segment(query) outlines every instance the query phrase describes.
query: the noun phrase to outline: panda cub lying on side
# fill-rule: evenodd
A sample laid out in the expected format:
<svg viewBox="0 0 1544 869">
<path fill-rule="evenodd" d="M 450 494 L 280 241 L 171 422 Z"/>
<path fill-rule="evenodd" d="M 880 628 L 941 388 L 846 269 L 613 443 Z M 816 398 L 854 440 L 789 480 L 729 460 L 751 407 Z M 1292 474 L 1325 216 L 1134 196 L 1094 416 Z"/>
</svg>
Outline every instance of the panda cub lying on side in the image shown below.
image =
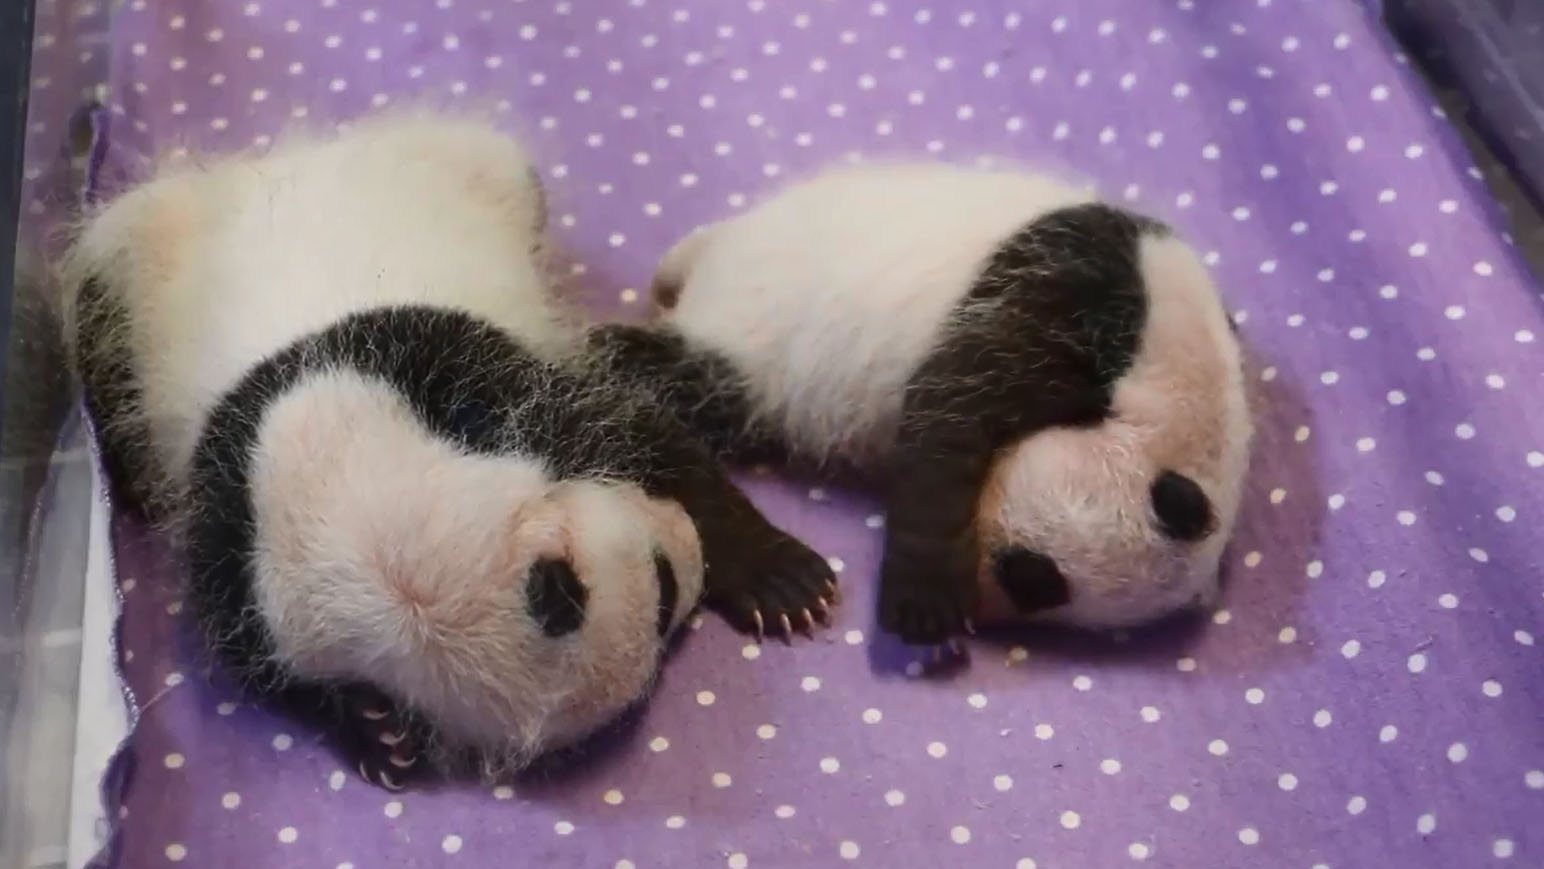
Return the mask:
<svg viewBox="0 0 1544 869">
<path fill-rule="evenodd" d="M 115 200 L 86 223 L 68 265 L 67 329 L 112 486 L 183 537 L 190 565 L 190 598 L 217 653 L 248 689 L 324 717 L 370 779 L 392 788 L 424 768 L 450 769 L 472 756 L 497 771 L 591 734 L 640 700 L 654 680 L 666 640 L 701 597 L 740 628 L 807 626 L 834 595 L 834 577 L 822 558 L 766 521 L 671 414 L 587 366 L 579 324 L 556 306 L 539 266 L 543 197 L 520 146 L 473 119 L 413 115 L 370 119 L 333 138 L 295 137 L 265 155 L 222 158 L 202 167 L 167 171 Z"/>
<path fill-rule="evenodd" d="M 790 455 L 890 471 L 879 599 L 879 625 L 910 643 L 936 644 L 982 620 L 1030 618 L 1094 626 L 1125 626 L 1208 601 L 1216 591 L 1219 560 L 1237 512 L 1251 435 L 1238 346 L 1213 283 L 1192 250 L 1153 220 L 1130 214 L 1047 177 L 904 163 L 840 168 L 795 185 L 744 215 L 700 230 L 668 252 L 653 285 L 655 323 L 648 329 L 611 324 L 591 334 L 617 370 L 651 384 L 692 428 L 734 459 L 757 460 Z"/>
</svg>

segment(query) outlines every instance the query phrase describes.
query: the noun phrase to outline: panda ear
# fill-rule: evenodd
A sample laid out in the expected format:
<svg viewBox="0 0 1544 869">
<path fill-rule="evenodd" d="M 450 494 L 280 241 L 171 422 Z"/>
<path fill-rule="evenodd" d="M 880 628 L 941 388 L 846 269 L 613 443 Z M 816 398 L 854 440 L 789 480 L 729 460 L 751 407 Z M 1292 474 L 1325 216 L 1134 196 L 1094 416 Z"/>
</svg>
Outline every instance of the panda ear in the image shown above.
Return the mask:
<svg viewBox="0 0 1544 869">
<path fill-rule="evenodd" d="M 526 590 L 528 611 L 548 637 L 559 637 L 578 630 L 584 619 L 589 590 L 580 582 L 569 561 L 542 557 L 532 565 L 527 576 Z"/>
<path fill-rule="evenodd" d="M 668 634 L 674 618 L 679 595 L 679 588 L 673 567 L 667 556 L 661 551 L 656 550 L 653 559 L 654 566 L 659 595 L 657 617 L 657 628 L 659 636 L 664 637 Z"/>
<path fill-rule="evenodd" d="M 1023 615 L 1060 606 L 1069 602 L 1071 597 L 1069 584 L 1053 559 L 1041 553 L 1017 546 L 997 552 L 994 561 L 994 577 L 1015 608 Z"/>
<path fill-rule="evenodd" d="M 1150 491 L 1152 505 L 1160 527 L 1166 536 L 1179 541 L 1192 542 L 1202 539 L 1212 531 L 1214 522 L 1213 509 L 1209 499 L 1199 485 L 1190 478 L 1173 471 L 1164 471 L 1152 485 Z"/>
</svg>

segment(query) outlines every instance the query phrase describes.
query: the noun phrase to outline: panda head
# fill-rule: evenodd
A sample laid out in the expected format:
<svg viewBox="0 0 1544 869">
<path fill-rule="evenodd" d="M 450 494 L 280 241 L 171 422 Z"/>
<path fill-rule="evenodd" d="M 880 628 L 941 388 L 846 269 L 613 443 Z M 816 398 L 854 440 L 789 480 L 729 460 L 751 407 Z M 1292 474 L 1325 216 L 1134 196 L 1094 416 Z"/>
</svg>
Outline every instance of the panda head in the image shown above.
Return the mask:
<svg viewBox="0 0 1544 869">
<path fill-rule="evenodd" d="M 260 427 L 250 479 L 254 523 L 253 600 L 279 669 L 307 680 L 370 684 L 426 720 L 442 759 L 476 752 L 493 768 L 518 766 L 544 752 L 569 745 L 610 723 L 649 692 L 668 636 L 686 618 L 702 592 L 703 561 L 694 525 L 676 503 L 652 499 L 632 484 L 600 480 L 552 480 L 540 462 L 516 456 L 471 454 L 428 434 L 403 401 L 385 386 L 348 374 L 317 376 L 276 399 Z"/>
<path fill-rule="evenodd" d="M 1149 308 L 1133 364 L 1113 385 L 1107 417 L 1089 426 L 1043 429 L 999 453 L 980 503 L 979 526 L 984 548 L 980 573 L 987 619 L 1035 619 L 1098 627 L 1132 625 L 1212 602 L 1217 595 L 1219 563 L 1237 513 L 1252 431 L 1244 393 L 1240 354 L 1231 325 L 1204 267 L 1187 246 L 1172 237 L 1151 237 L 1141 241 L 1140 261 Z"/>
</svg>

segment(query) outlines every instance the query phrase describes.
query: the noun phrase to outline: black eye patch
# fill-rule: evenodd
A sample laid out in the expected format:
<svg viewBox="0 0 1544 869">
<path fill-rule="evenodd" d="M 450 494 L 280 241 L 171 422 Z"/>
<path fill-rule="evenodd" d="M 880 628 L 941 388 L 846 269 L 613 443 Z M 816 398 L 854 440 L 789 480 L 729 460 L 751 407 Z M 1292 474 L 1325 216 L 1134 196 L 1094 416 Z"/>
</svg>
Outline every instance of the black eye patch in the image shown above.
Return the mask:
<svg viewBox="0 0 1544 869">
<path fill-rule="evenodd" d="M 578 630 L 584 620 L 588 594 L 586 587 L 580 582 L 571 565 L 565 560 L 543 558 L 534 563 L 528 573 L 526 590 L 527 596 L 527 609 L 547 636 L 556 638 Z"/>
<path fill-rule="evenodd" d="M 1193 542 L 1203 538 L 1212 531 L 1214 519 L 1211 502 L 1198 484 L 1188 477 L 1173 471 L 1164 471 L 1152 485 L 1150 491 L 1153 508 L 1163 533 L 1174 540 Z"/>
<path fill-rule="evenodd" d="M 995 558 L 994 571 L 996 580 L 1016 609 L 1025 614 L 1064 605 L 1071 600 L 1070 586 L 1052 558 L 1022 547 L 1015 547 L 998 552 Z"/>
<path fill-rule="evenodd" d="M 672 565 L 664 553 L 656 551 L 653 559 L 659 594 L 657 617 L 658 621 L 657 627 L 659 635 L 663 638 L 668 632 L 672 623 L 679 595 L 678 583 Z"/>
</svg>

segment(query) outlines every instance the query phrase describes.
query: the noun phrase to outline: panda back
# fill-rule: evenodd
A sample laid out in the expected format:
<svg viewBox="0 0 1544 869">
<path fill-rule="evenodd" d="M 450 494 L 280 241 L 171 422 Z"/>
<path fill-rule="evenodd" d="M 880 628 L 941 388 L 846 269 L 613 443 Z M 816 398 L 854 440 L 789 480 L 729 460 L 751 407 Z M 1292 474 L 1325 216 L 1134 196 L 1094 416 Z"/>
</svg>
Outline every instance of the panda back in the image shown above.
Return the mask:
<svg viewBox="0 0 1544 869">
<path fill-rule="evenodd" d="M 173 473 L 186 469 L 200 425 L 214 402 L 257 362 L 304 336 L 361 310 L 399 304 L 427 304 L 463 310 L 498 325 L 542 357 L 564 353 L 573 334 L 548 295 L 533 254 L 540 203 L 522 151 L 513 141 L 478 122 L 410 116 L 372 119 L 331 140 L 297 139 L 264 156 L 224 158 L 202 168 L 169 171 L 110 205 L 88 228 L 75 268 L 104 275 L 132 324 L 126 348 L 135 361 L 152 438 Z"/>
<path fill-rule="evenodd" d="M 666 319 L 692 342 L 723 355 L 744 375 L 753 403 L 805 454 L 866 462 L 889 437 L 897 418 L 905 382 L 937 340 L 942 326 L 972 287 L 985 260 L 1004 239 L 1041 212 L 1086 199 L 1084 195 L 1045 177 L 923 164 L 878 164 L 836 169 L 788 189 L 742 217 L 710 227 L 705 238 L 693 242 L 692 261 L 682 264 L 679 298 Z"/>
</svg>

